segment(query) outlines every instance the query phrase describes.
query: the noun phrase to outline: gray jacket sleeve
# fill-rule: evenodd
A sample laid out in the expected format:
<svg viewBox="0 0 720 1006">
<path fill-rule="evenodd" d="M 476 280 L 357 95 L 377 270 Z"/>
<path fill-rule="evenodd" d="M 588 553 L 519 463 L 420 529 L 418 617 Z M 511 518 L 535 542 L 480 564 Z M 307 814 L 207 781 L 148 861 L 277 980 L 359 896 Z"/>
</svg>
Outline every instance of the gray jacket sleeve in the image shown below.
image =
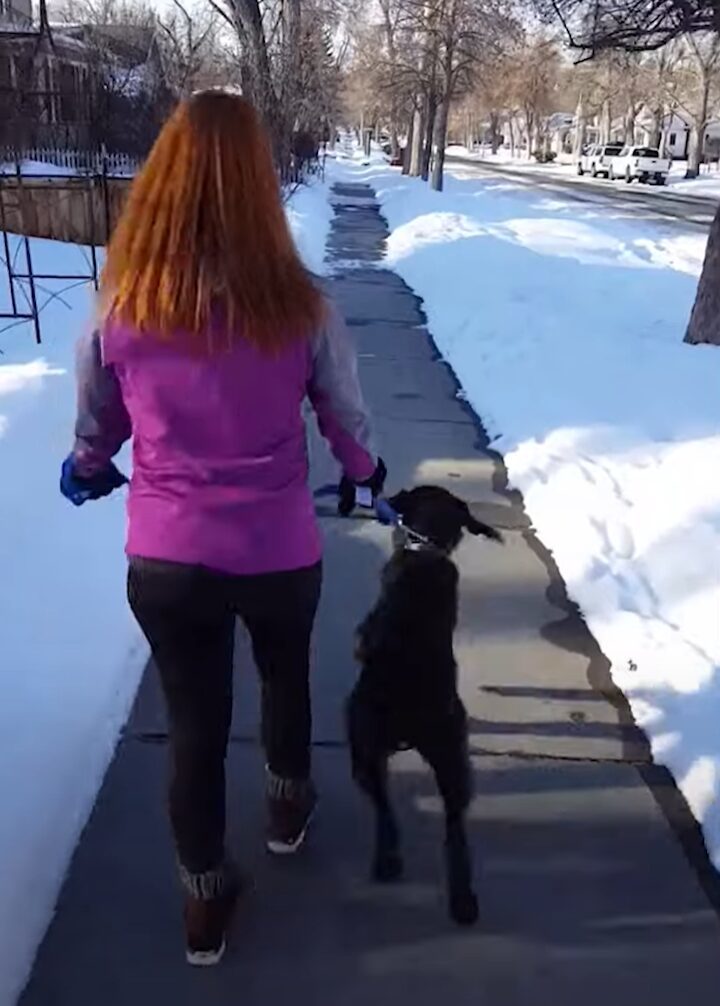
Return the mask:
<svg viewBox="0 0 720 1006">
<path fill-rule="evenodd" d="M 308 390 L 310 400 L 317 415 L 319 428 L 346 475 L 354 481 L 362 481 L 370 477 L 375 470 L 376 460 L 372 449 L 370 420 L 359 383 L 356 354 L 344 320 L 335 306 L 328 301 L 326 323 L 314 340 L 312 367 Z"/>
<path fill-rule="evenodd" d="M 76 357 L 77 397 L 77 415 L 75 429 L 75 444 L 73 452 L 76 470 L 79 475 L 89 477 L 104 469 L 132 433 L 131 422 L 124 403 L 119 382 L 112 366 L 103 364 L 100 333 L 96 331 L 81 338 L 77 344 Z"/>
</svg>

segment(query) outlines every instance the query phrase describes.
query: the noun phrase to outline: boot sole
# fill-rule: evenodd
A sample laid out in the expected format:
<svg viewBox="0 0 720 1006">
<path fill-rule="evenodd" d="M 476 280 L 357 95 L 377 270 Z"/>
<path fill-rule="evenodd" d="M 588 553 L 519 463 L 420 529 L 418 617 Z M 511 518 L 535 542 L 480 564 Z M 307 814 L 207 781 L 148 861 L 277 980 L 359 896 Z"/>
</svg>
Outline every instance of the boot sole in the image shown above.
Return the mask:
<svg viewBox="0 0 720 1006">
<path fill-rule="evenodd" d="M 209 951 L 194 951 L 189 948 L 186 951 L 186 959 L 188 964 L 194 967 L 211 967 L 220 963 L 224 956 L 226 951 L 226 942 L 225 939 L 217 950 Z"/>
<path fill-rule="evenodd" d="M 266 844 L 267 850 L 274 855 L 281 856 L 285 856 L 292 855 L 298 852 L 304 843 L 306 838 L 308 829 L 316 810 L 313 809 L 309 816 L 303 829 L 293 842 L 284 842 L 267 838 Z"/>
</svg>

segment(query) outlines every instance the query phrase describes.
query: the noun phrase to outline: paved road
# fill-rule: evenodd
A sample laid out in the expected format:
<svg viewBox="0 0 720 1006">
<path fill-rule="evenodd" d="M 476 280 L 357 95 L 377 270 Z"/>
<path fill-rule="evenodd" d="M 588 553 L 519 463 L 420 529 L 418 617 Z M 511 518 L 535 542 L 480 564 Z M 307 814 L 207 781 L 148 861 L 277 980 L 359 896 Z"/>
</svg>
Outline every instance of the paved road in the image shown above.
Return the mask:
<svg viewBox="0 0 720 1006">
<path fill-rule="evenodd" d="M 517 169 L 484 163 L 475 159 L 450 154 L 447 158 L 447 165 L 466 174 L 482 176 L 493 175 L 504 178 L 511 178 L 519 184 L 582 202 L 598 203 L 643 219 L 677 222 L 693 228 L 708 229 L 718 207 L 718 199 L 674 193 L 671 188 L 661 188 L 634 183 L 630 186 L 623 182 L 569 175 L 565 177 L 544 173 L 542 168 Z"/>
<path fill-rule="evenodd" d="M 437 358 L 419 302 L 398 276 L 376 267 L 387 233 L 369 188 L 340 185 L 329 253 L 337 268 L 332 285 L 357 339 L 362 375 L 390 471 L 391 489 L 423 480 L 446 485 L 469 499 L 478 514 L 507 530 L 505 548 L 470 540 L 459 550 L 462 600 L 457 642 L 462 691 L 469 710 L 477 792 L 469 826 L 479 863 L 482 923 L 475 931 L 457 931 L 447 922 L 441 893 L 441 809 L 426 771 L 411 754 L 398 759 L 393 780 L 406 834 L 407 881 L 383 890 L 367 882 L 371 824 L 367 809 L 350 783 L 339 708 L 356 672 L 349 655 L 351 631 L 375 595 L 378 570 L 388 550 L 388 532 L 370 520 L 340 521 L 329 508 L 322 515 L 327 547 L 327 582 L 317 634 L 315 662 L 315 767 L 323 800 L 311 841 L 302 858 L 280 863 L 262 852 L 262 756 L 257 746 L 257 694 L 242 636 L 238 661 L 236 714 L 229 762 L 230 846 L 255 879 L 255 892 L 240 912 L 228 957 L 220 968 L 200 974 L 184 965 L 179 908 L 162 795 L 165 766 L 164 718 L 150 671 L 74 861 L 22 1005 L 27 1006 L 268 1006 L 286 1002 L 298 1006 L 435 1006 L 441 1000 L 457 1006 L 631 1006 L 674 1006 L 692 991 L 694 1006 L 715 1006 L 720 985 L 720 926 L 697 874 L 701 853 L 690 864 L 674 830 L 689 823 L 666 776 L 649 766 L 646 746 L 609 682 L 605 661 L 568 600 L 550 559 L 528 529 L 520 497 L 506 492 L 503 468 L 485 448 L 484 433 L 458 396 L 452 375 Z M 334 472 L 315 434 L 311 442 L 313 478 L 318 485 Z"/>
</svg>

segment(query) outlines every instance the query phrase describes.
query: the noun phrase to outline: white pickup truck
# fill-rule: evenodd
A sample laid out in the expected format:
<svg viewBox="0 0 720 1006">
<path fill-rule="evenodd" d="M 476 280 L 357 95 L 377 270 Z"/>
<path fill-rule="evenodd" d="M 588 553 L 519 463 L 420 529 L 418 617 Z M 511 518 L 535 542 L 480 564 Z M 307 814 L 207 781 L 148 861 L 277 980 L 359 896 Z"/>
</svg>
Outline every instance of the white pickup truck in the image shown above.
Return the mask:
<svg viewBox="0 0 720 1006">
<path fill-rule="evenodd" d="M 593 144 L 583 150 L 578 161 L 577 172 L 580 177 L 589 172 L 594 179 L 602 175 L 609 177 L 610 165 L 613 157 L 620 153 L 621 144 Z"/>
<path fill-rule="evenodd" d="M 670 159 L 661 158 L 658 150 L 654 148 L 637 146 L 623 148 L 618 154 L 611 159 L 609 175 L 610 180 L 623 179 L 629 183 L 634 179 L 644 182 L 653 181 L 657 184 L 664 184 L 670 171 L 672 163 Z"/>
</svg>

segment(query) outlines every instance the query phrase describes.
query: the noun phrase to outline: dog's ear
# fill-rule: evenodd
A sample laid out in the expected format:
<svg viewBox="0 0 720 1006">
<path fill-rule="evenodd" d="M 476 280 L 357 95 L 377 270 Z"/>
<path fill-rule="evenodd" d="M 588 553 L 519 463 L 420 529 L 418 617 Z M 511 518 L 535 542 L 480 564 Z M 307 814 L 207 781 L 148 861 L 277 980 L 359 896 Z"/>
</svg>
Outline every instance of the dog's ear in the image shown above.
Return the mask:
<svg viewBox="0 0 720 1006">
<path fill-rule="evenodd" d="M 502 535 L 494 528 L 477 519 L 470 513 L 469 508 L 465 504 L 466 518 L 465 516 L 464 526 L 470 534 L 477 536 L 481 535 L 489 539 L 500 542 L 504 541 Z"/>
<path fill-rule="evenodd" d="M 406 510 L 408 501 L 410 495 L 406 490 L 401 490 L 400 492 L 387 500 L 387 501 L 396 513 L 402 516 L 404 515 Z"/>
</svg>

